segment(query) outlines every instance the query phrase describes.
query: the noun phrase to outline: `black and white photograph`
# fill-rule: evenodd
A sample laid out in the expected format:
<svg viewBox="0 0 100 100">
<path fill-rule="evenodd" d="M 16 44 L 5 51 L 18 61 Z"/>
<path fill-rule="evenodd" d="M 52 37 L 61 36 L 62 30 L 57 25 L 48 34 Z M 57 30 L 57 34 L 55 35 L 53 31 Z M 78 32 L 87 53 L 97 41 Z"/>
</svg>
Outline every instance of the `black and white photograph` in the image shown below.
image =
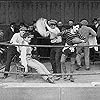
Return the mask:
<svg viewBox="0 0 100 100">
<path fill-rule="evenodd" d="M 100 0 L 0 0 L 0 100 L 100 100 Z"/>
</svg>

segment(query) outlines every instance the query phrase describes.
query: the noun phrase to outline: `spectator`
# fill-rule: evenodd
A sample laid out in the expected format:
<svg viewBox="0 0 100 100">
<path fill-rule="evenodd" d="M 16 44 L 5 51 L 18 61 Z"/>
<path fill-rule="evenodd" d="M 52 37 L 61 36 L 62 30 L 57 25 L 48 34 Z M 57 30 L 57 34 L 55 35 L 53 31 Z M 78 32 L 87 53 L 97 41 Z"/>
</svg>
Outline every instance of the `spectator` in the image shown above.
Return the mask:
<svg viewBox="0 0 100 100">
<path fill-rule="evenodd" d="M 10 25 L 4 34 L 4 40 L 5 42 L 10 41 L 12 37 L 15 33 L 15 24 L 16 26 L 15 22 L 11 23 Z"/>
<path fill-rule="evenodd" d="M 68 22 L 68 26 L 67 24 L 66 29 L 69 29 L 73 27 L 74 25 L 74 21 L 73 20 L 69 20 Z"/>
<path fill-rule="evenodd" d="M 86 26 L 88 25 L 88 21 L 84 19 L 80 21 L 81 26 L 82 25 L 80 29 L 79 30 L 80 34 L 84 36 L 85 38 L 85 44 L 83 45 L 89 45 L 89 37 L 90 35 L 94 37 L 98 36 L 97 35 L 95 31 L 90 27 Z M 84 47 L 85 60 L 86 70 L 89 70 L 90 69 L 89 60 L 90 59 L 89 52 L 89 47 Z M 81 47 L 80 46 L 80 48 L 81 48 Z"/>
<path fill-rule="evenodd" d="M 31 35 L 35 36 L 32 38 L 30 43 L 28 44 L 33 45 L 37 45 L 37 37 L 39 36 L 37 31 L 35 30 L 34 26 L 35 22 L 34 24 L 30 24 L 28 28 L 29 33 L 31 33 Z M 38 58 L 39 54 L 38 56 L 38 50 L 37 49 L 39 48 L 35 47 L 32 51 L 32 55 L 37 59 L 39 60 L 39 56 Z"/>
<path fill-rule="evenodd" d="M 94 18 L 92 22 L 93 22 L 92 28 L 97 34 L 97 30 L 99 26 L 99 24 L 97 20 L 97 18 Z"/>
<path fill-rule="evenodd" d="M 71 46 L 75 45 L 73 44 L 77 44 L 85 41 L 82 39 L 84 39 L 83 35 L 82 37 L 81 34 L 77 32 L 77 31 L 79 27 L 80 26 L 75 25 L 77 26 L 72 27 L 74 28 L 69 31 L 70 30 L 66 30 L 62 37 L 66 39 L 65 46 L 66 46 L 68 47 L 64 47 L 62 51 L 61 61 L 61 65 L 64 73 L 67 73 L 66 66 L 65 64 L 66 58 L 70 57 L 71 58 L 71 62 L 70 71 L 72 74 L 74 70 L 75 61 L 76 59 L 75 55 L 76 56 L 75 52 L 75 48 Z M 74 82 L 72 75 L 70 77 L 71 82 Z M 63 78 L 66 79 L 66 77 Z"/>
<path fill-rule="evenodd" d="M 62 43 L 62 37 L 57 35 L 60 33 L 59 27 L 58 29 L 57 25 L 57 21 L 55 20 L 51 20 L 47 22 L 49 23 L 47 24 L 46 22 L 46 26 L 50 33 L 50 36 L 51 44 L 57 46 L 57 45 L 61 45 Z M 60 47 L 55 47 L 51 48 L 50 56 L 51 66 L 52 64 L 53 73 L 61 73 L 61 62 L 60 61 L 62 52 L 62 48 Z"/>
<path fill-rule="evenodd" d="M 100 18 L 97 18 L 97 21 L 99 25 L 98 24 L 97 33 L 97 43 L 100 44 Z"/>
<path fill-rule="evenodd" d="M 6 46 L 2 45 L 0 45 L 0 61 L 2 65 L 4 65 L 6 61 Z M 3 30 L 0 30 L 0 42 L 3 42 L 4 41 L 4 37 L 3 39 L 4 36 L 4 34 Z"/>
<path fill-rule="evenodd" d="M 18 51 L 19 53 L 19 47 L 17 46 L 9 46 L 7 50 L 7 61 L 6 62 L 5 71 L 9 71 L 10 70 L 10 66 L 12 59 L 15 55 L 19 56 L 19 55 Z M 25 32 L 27 29 L 26 27 L 22 27 L 21 26 L 20 31 L 19 33 L 15 33 L 11 39 L 10 42 L 12 44 L 17 44 L 17 45 L 22 43 L 23 39 L 22 37 Z M 6 73 L 4 73 L 4 77 L 2 78 L 7 78 L 8 76 L 8 74 Z"/>
</svg>

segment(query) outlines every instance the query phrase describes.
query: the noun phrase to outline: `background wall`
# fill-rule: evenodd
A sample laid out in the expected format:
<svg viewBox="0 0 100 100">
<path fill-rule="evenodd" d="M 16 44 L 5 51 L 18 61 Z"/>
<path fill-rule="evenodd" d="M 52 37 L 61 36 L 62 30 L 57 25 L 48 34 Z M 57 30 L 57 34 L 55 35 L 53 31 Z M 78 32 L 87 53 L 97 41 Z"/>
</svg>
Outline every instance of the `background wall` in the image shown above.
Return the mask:
<svg viewBox="0 0 100 100">
<path fill-rule="evenodd" d="M 34 20 L 36 20 L 41 17 L 43 17 L 49 19 L 54 19 L 63 21 L 65 24 L 68 20 L 72 19 L 76 21 L 74 22 L 78 22 L 80 19 L 85 18 L 89 20 L 89 23 L 95 17 L 100 17 L 100 0 L 18 0 L 0 0 L 0 24 L 8 24 L 14 21 L 18 23 L 24 21 L 22 22 L 30 23 Z"/>
</svg>

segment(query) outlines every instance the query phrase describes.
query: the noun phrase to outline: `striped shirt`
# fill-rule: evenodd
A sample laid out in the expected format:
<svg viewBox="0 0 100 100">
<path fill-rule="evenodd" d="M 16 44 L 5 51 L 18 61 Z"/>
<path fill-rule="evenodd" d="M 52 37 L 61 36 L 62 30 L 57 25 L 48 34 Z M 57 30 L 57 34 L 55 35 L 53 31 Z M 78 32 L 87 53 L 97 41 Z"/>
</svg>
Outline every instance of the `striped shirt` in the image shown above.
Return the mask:
<svg viewBox="0 0 100 100">
<path fill-rule="evenodd" d="M 72 39 L 74 39 L 76 37 L 82 40 L 84 40 L 86 38 L 83 36 L 78 32 L 74 34 L 73 34 L 69 32 L 65 32 L 62 37 L 68 45 L 73 45 Z"/>
</svg>

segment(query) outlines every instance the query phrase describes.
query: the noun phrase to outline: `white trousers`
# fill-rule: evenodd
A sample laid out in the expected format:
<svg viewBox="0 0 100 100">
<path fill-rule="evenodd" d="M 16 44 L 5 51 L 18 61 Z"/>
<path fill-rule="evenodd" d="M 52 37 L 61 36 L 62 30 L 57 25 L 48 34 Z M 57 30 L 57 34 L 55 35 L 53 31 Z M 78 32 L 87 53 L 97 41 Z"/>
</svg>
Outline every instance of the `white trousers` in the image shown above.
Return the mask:
<svg viewBox="0 0 100 100">
<path fill-rule="evenodd" d="M 40 74 L 50 74 L 50 73 L 47 69 L 43 64 L 36 60 L 31 58 L 27 58 L 28 67 L 29 66 L 32 68 L 36 69 L 36 71 Z M 45 80 L 47 80 L 48 76 L 43 76 L 41 77 Z"/>
</svg>

